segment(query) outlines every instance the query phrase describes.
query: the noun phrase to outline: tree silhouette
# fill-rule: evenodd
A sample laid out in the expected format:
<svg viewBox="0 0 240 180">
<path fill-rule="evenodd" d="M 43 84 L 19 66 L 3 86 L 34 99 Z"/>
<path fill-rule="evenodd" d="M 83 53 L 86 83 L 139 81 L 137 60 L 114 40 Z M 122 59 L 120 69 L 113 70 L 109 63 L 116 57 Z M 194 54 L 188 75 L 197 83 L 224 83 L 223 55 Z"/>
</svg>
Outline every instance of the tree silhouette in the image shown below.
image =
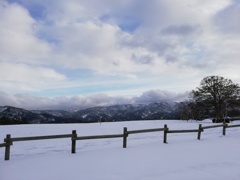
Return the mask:
<svg viewBox="0 0 240 180">
<path fill-rule="evenodd" d="M 195 102 L 196 103 L 204 105 L 205 108 L 211 111 L 212 110 L 214 111 L 216 119 L 216 122 L 221 122 L 227 114 L 228 109 L 233 108 L 239 105 L 240 89 L 239 85 L 238 84 L 234 84 L 230 79 L 226 79 L 222 77 L 218 76 L 206 76 L 200 83 L 200 87 L 197 87 L 197 90 L 193 90 L 191 93 L 193 98 Z"/>
</svg>

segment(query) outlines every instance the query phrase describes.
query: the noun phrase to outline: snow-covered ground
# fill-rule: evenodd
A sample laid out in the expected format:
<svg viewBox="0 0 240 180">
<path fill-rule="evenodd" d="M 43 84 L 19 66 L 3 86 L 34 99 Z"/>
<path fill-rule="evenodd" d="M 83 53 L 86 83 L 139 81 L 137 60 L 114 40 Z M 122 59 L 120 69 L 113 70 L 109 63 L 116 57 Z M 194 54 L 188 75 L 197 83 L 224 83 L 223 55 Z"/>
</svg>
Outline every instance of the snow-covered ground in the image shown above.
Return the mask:
<svg viewBox="0 0 240 180">
<path fill-rule="evenodd" d="M 71 139 L 59 139 L 34 141 L 16 142 L 11 147 L 11 154 L 10 161 L 4 161 L 4 148 L 0 148 L 0 180 L 96 180 L 183 180 L 240 180 L 240 127 L 227 129 L 226 136 L 222 136 L 222 128 L 206 129 L 202 134 L 201 141 L 197 140 L 197 133 L 172 134 L 168 134 L 168 144 L 163 144 L 163 132 L 157 132 L 138 134 L 131 134 L 128 138 L 128 145 L 126 149 L 122 149 L 122 138 L 77 141 L 77 145 L 76 154 L 71 154 Z M 158 121 L 138 121 L 126 122 L 104 123 L 100 124 L 96 123 L 90 124 L 60 124 L 0 126 L 0 144 L 8 133 L 15 137 L 32 136 L 58 134 L 71 134 L 71 130 L 77 130 L 77 135 L 95 135 L 118 134 L 123 132 L 123 127 L 133 130 L 153 128 L 162 128 L 164 124 L 167 124 L 170 130 L 177 129 L 197 129 L 199 122 L 171 121 L 160 120 Z M 213 125 L 210 121 L 203 121 L 203 126 Z M 240 124 L 239 120 L 230 124 Z"/>
</svg>

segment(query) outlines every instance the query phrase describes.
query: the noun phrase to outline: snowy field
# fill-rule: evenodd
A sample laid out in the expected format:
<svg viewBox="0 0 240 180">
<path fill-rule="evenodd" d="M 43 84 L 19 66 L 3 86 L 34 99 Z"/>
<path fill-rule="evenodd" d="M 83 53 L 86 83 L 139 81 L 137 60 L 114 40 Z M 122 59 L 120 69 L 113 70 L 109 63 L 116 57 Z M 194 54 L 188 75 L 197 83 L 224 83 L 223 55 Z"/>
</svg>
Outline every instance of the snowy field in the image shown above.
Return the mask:
<svg viewBox="0 0 240 180">
<path fill-rule="evenodd" d="M 163 144 L 163 132 L 157 132 L 129 135 L 126 149 L 122 148 L 123 138 L 77 141 L 76 154 L 71 154 L 71 138 L 63 139 L 43 140 L 35 141 L 15 142 L 11 148 L 11 156 L 9 161 L 4 161 L 4 156 L 5 148 L 0 148 L 0 180 L 102 180 L 196 180 L 240 180 L 240 127 L 227 129 L 226 136 L 222 136 L 222 128 L 207 129 L 202 133 L 201 140 L 197 140 L 197 133 L 169 134 L 167 138 L 168 144 Z M 126 122 L 104 123 L 100 124 L 96 123 L 90 124 L 68 124 L 22 125 L 0 126 L 0 144 L 8 133 L 13 137 L 33 136 L 63 134 L 71 134 L 72 130 L 77 130 L 78 136 L 85 135 L 94 135 L 121 134 L 124 126 L 130 130 L 134 130 L 156 128 L 163 128 L 164 124 L 167 124 L 170 130 L 181 129 L 197 129 L 199 122 L 173 121 L 162 121 L 140 121 Z M 214 125 L 209 121 L 201 122 L 203 126 Z M 240 124 L 240 121 L 236 121 L 230 124 Z"/>
</svg>

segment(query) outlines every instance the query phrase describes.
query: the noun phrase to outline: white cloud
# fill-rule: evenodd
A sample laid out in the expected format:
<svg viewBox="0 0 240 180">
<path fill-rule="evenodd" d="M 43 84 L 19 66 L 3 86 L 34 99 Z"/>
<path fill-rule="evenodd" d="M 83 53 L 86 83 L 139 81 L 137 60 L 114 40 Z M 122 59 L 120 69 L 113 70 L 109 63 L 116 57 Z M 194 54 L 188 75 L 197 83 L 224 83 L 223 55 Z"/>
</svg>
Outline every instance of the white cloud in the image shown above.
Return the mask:
<svg viewBox="0 0 240 180">
<path fill-rule="evenodd" d="M 151 90 L 145 92 L 138 96 L 130 97 L 132 98 L 127 98 L 123 96 L 110 96 L 106 94 L 102 93 L 85 96 L 61 97 L 51 98 L 41 97 L 37 97 L 31 96 L 27 94 L 19 94 L 11 95 L 0 91 L 0 106 L 8 105 L 13 106 L 24 108 L 32 110 L 43 109 L 65 109 L 63 110 L 70 109 L 80 109 L 92 107 L 103 106 L 107 106 L 119 104 L 146 104 L 154 102 L 171 101 L 180 101 L 184 100 L 188 98 L 188 92 L 184 93 L 178 94 L 171 92 L 164 91 L 160 90 Z"/>
<path fill-rule="evenodd" d="M 63 1 L 55 0 L 49 1 L 45 0 L 39 1 L 19 0 L 14 3 L 0 0 L 0 40 L 1 83 L 1 87 L 4 91 L 17 93 L 16 89 L 27 92 L 39 90 L 44 93 L 48 89 L 68 89 L 91 84 L 95 88 L 101 83 L 99 79 L 106 79 L 102 82 L 106 92 L 113 93 L 110 87 L 118 83 L 119 91 L 126 91 L 125 87 L 132 83 L 131 91 L 134 91 L 133 86 L 137 89 L 157 89 L 163 86 L 165 89 L 182 84 L 186 87 L 186 91 L 191 90 L 193 80 L 197 83 L 205 76 L 212 74 L 222 75 L 240 82 L 240 74 L 236 70 L 240 68 L 239 59 L 240 55 L 239 28 L 239 5 L 238 1 L 226 0 L 211 0 L 182 0 L 180 4 L 178 0 L 129 0 L 117 1 L 103 0 L 79 1 L 75 0 Z M 91 71 L 91 78 L 86 79 L 71 75 L 71 70 L 82 70 L 85 69 Z M 4 74 L 11 72 L 6 78 Z M 233 74 L 232 69 L 236 69 Z"/>
<path fill-rule="evenodd" d="M 53 84 L 51 83 L 57 84 L 55 83 L 63 81 L 67 78 L 65 76 L 54 71 L 53 69 L 36 66 L 29 65 L 17 63 L 14 63 L 0 62 L 0 83 L 1 83 L 0 87 L 5 88 L 15 89 L 16 88 L 20 91 L 37 91 L 41 90 L 42 87 L 46 87 L 50 85 L 53 86 Z"/>
<path fill-rule="evenodd" d="M 148 103 L 162 101 L 169 101 L 180 102 L 186 100 L 188 97 L 188 92 L 182 93 L 175 93 L 167 91 L 159 90 L 150 90 L 145 92 L 140 96 L 134 98 L 135 102 L 140 103 Z"/>
<path fill-rule="evenodd" d="M 0 1 L 0 14 L 1 18 L 0 25 L 0 39 L 1 37 L 0 46 L 0 52 L 1 56 L 0 59 L 1 61 L 16 62 L 25 62 L 35 64 L 39 64 L 46 63 L 47 55 L 50 50 L 49 45 L 45 43 L 41 40 L 36 37 L 35 30 L 35 26 L 37 22 L 29 15 L 28 11 L 19 5 L 15 4 L 9 4 L 4 2 L 6 1 Z"/>
</svg>

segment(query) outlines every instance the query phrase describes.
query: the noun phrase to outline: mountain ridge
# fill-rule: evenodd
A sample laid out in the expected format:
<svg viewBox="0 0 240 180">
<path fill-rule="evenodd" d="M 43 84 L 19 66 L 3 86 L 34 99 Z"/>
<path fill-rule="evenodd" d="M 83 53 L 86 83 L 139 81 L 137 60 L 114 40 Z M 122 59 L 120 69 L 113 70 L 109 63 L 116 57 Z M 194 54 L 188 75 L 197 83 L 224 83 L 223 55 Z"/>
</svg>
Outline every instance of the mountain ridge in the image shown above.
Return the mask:
<svg viewBox="0 0 240 180">
<path fill-rule="evenodd" d="M 28 110 L 21 108 L 10 106 L 0 106 L 0 124 L 14 124 L 31 123 L 29 124 L 38 123 L 88 123 L 101 121 L 127 121 L 136 120 L 169 119 L 174 119 L 178 118 L 177 109 L 177 103 L 173 102 L 169 102 L 155 102 L 148 104 L 127 104 L 107 106 L 102 106 L 89 108 L 85 109 L 75 110 Z"/>
</svg>

